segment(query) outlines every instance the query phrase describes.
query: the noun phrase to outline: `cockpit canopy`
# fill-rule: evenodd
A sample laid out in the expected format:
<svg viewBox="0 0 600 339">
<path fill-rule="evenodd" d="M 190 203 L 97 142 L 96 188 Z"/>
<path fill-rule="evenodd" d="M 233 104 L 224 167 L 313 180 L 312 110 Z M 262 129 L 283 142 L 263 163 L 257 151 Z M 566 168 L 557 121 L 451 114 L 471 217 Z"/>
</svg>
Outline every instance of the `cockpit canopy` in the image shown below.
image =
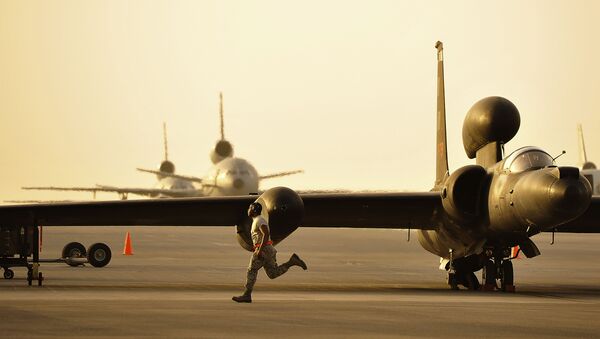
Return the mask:
<svg viewBox="0 0 600 339">
<path fill-rule="evenodd" d="M 540 148 L 528 146 L 530 147 L 524 147 L 516 150 L 507 157 L 504 164 L 504 169 L 514 173 L 516 173 L 534 169 L 538 169 L 554 165 L 553 158 Z"/>
</svg>

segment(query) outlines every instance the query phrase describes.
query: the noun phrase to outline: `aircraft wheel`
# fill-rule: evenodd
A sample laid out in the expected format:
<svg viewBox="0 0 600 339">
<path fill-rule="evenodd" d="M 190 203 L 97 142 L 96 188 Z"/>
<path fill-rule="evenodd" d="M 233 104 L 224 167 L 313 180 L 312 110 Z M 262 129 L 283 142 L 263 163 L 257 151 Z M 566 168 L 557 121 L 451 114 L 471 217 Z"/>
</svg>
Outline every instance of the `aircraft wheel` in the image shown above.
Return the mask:
<svg viewBox="0 0 600 339">
<path fill-rule="evenodd" d="M 4 279 L 10 280 L 8 279 L 13 279 L 14 275 L 14 271 L 10 269 L 6 269 L 4 272 Z"/>
<path fill-rule="evenodd" d="M 514 271 L 512 261 L 508 260 L 504 260 L 502 264 L 502 272 L 501 285 L 502 291 L 505 291 L 514 292 Z"/>
<path fill-rule="evenodd" d="M 38 275 L 38 286 L 42 286 L 42 283 L 44 279 L 43 276 L 42 272 L 39 272 Z"/>
<path fill-rule="evenodd" d="M 33 278 L 33 274 L 32 270 L 28 270 L 27 277 L 28 286 L 32 286 Z"/>
<path fill-rule="evenodd" d="M 95 243 L 89 247 L 87 257 L 90 264 L 95 267 L 103 267 L 107 265 L 110 261 L 112 256 L 110 248 L 106 244 L 102 243 Z"/>
<path fill-rule="evenodd" d="M 465 275 L 466 284 L 465 288 L 466 287 L 470 290 L 479 290 L 480 288 L 480 284 L 474 272 L 467 272 Z"/>
<path fill-rule="evenodd" d="M 84 245 L 78 242 L 71 242 L 64 246 L 64 247 L 62 251 L 62 258 L 81 258 L 86 257 L 87 252 Z M 75 267 L 84 264 L 75 263 L 71 262 L 67 262 L 68 265 Z"/>
</svg>

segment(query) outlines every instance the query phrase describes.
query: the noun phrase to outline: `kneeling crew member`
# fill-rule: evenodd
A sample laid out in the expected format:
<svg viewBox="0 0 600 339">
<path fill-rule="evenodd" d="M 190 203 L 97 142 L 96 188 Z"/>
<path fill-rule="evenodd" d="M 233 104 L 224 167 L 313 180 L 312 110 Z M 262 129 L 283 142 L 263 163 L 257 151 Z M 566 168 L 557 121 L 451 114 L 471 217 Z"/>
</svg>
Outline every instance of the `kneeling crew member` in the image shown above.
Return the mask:
<svg viewBox="0 0 600 339">
<path fill-rule="evenodd" d="M 291 266 L 298 266 L 306 270 L 308 266 L 295 253 L 291 256 L 288 262 L 278 266 L 276 260 L 276 250 L 273 246 L 270 237 L 270 231 L 267 221 L 261 216 L 262 204 L 255 202 L 249 206 L 248 212 L 248 216 L 253 218 L 251 233 L 252 238 L 255 249 L 251 258 L 247 273 L 247 280 L 244 294 L 240 296 L 235 296 L 231 299 L 237 302 L 252 302 L 251 295 L 253 288 L 257 278 L 257 274 L 260 268 L 264 267 L 266 273 L 269 278 L 274 279 L 288 271 Z"/>
</svg>

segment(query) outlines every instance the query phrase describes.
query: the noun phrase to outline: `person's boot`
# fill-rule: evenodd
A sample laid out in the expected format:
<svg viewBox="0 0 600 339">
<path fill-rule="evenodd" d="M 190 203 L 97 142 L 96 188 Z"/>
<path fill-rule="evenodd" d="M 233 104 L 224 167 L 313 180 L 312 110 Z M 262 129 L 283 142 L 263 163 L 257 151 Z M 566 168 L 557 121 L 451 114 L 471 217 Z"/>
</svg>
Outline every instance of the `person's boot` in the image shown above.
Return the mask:
<svg viewBox="0 0 600 339">
<path fill-rule="evenodd" d="M 298 266 L 302 268 L 303 270 L 307 270 L 307 265 L 297 254 L 293 253 L 288 262 L 290 265 L 291 266 Z"/>
<path fill-rule="evenodd" d="M 240 296 L 236 296 L 232 297 L 232 300 L 237 302 L 240 303 L 251 303 L 252 301 L 251 295 L 251 291 L 247 290 L 245 290 L 244 294 Z"/>
</svg>

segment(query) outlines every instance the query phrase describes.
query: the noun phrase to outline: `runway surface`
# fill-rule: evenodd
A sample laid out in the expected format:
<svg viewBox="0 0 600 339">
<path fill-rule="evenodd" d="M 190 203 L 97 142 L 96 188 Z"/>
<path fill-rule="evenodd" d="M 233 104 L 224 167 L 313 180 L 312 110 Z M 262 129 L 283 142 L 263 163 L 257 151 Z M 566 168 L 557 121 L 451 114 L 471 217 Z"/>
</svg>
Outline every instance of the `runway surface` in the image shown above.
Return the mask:
<svg viewBox="0 0 600 339">
<path fill-rule="evenodd" d="M 106 242 L 113 250 L 113 261 L 106 268 L 70 267 L 63 264 L 48 264 L 41 266 L 46 278 L 43 287 L 27 286 L 24 269 L 15 269 L 16 277 L 12 280 L 0 280 L 0 334 L 1 338 L 22 337 L 279 337 L 408 337 L 598 337 L 600 330 L 600 235 L 557 234 L 556 243 L 551 246 L 549 233 L 534 238 L 543 255 L 533 259 L 515 260 L 516 295 L 492 292 L 449 291 L 445 282 L 445 272 L 437 270 L 438 259 L 419 247 L 415 234 L 410 242 L 406 242 L 406 231 L 392 230 L 325 229 L 300 229 L 278 246 L 278 261 L 283 262 L 295 251 L 309 264 L 307 272 L 295 267 L 278 279 L 270 280 L 261 272 L 251 304 L 236 304 L 230 300 L 231 296 L 241 293 L 250 254 L 240 248 L 236 241 L 234 228 L 146 227 L 89 227 L 83 228 L 45 227 L 42 258 L 58 257 L 64 244 L 76 240 L 88 246 L 95 242 Z M 124 257 L 121 253 L 126 230 L 132 233 L 134 255 Z"/>
</svg>

